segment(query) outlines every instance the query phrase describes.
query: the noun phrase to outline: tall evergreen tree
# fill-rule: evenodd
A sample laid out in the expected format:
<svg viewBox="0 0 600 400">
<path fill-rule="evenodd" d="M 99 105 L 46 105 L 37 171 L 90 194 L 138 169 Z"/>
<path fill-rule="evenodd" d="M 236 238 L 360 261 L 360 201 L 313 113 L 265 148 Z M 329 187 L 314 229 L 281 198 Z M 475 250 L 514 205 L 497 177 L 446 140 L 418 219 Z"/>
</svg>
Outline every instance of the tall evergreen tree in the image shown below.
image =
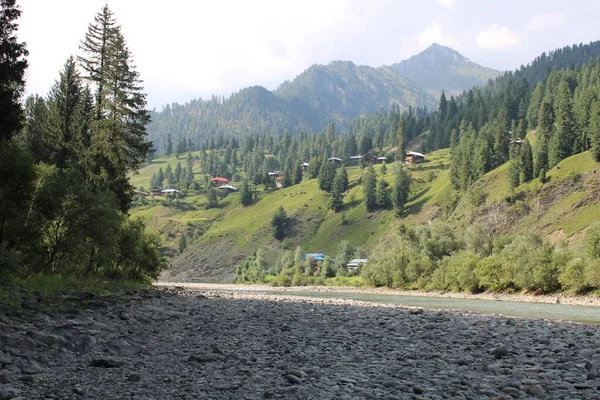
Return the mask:
<svg viewBox="0 0 600 400">
<path fill-rule="evenodd" d="M 404 161 L 404 157 L 406 152 L 406 137 L 405 126 L 406 124 L 404 115 L 402 115 L 399 120 L 396 135 L 397 133 L 398 147 L 396 154 L 399 157 L 397 161 Z"/>
<path fill-rule="evenodd" d="M 23 121 L 23 112 L 20 101 L 25 86 L 25 71 L 28 65 L 26 58 L 28 54 L 25 44 L 18 42 L 16 35 L 18 25 L 16 21 L 22 13 L 16 5 L 16 0 L 1 0 L 0 5 L 0 140 L 7 140 L 12 138 L 21 128 Z"/>
<path fill-rule="evenodd" d="M 244 179 L 240 192 L 240 200 L 242 205 L 246 206 L 252 203 L 252 191 L 250 190 L 249 183 L 247 179 Z"/>
<path fill-rule="evenodd" d="M 522 148 L 520 152 L 521 170 L 522 168 L 521 175 L 523 179 L 521 183 L 525 183 L 533 179 L 534 177 L 533 154 L 531 146 L 528 139 L 525 139 L 522 144 Z"/>
<path fill-rule="evenodd" d="M 572 99 L 568 83 L 563 79 L 558 86 L 557 100 L 556 121 L 555 120 L 556 129 L 549 143 L 549 166 L 553 167 L 565 158 L 571 155 L 573 151 L 573 146 L 575 142 L 574 120 L 572 106 Z"/>
<path fill-rule="evenodd" d="M 273 217 L 271 221 L 271 225 L 274 238 L 278 240 L 282 240 L 285 235 L 285 229 L 287 225 L 288 221 L 288 215 L 282 205 L 277 210 Z"/>
<path fill-rule="evenodd" d="M 131 63 L 131 54 L 125 43 L 125 39 L 111 11 L 105 5 L 101 12 L 97 14 L 80 46 L 83 53 L 79 60 L 87 74 L 85 78 L 93 84 L 95 89 L 95 114 L 91 129 L 90 150 L 95 168 L 91 172 L 92 180 L 102 187 L 106 187 L 117 196 L 122 211 L 127 211 L 131 198 L 131 186 L 128 180 L 128 174 L 136 170 L 145 159 L 152 144 L 146 140 L 146 126 L 150 120 L 149 113 L 146 109 L 146 95 L 143 93 L 139 74 Z"/>
<path fill-rule="evenodd" d="M 390 202 L 390 197 L 387 188 L 388 184 L 383 177 L 377 181 L 376 190 L 376 204 L 378 209 L 385 209 L 389 206 Z"/>
<path fill-rule="evenodd" d="M 53 163 L 59 168 L 73 167 L 85 158 L 84 154 L 89 144 L 89 133 L 88 129 L 91 117 L 91 111 L 87 105 L 87 97 L 76 69 L 75 59 L 71 56 L 65 64 L 59 78 L 51 88 L 47 101 L 48 109 L 45 126 L 46 131 L 54 151 Z"/>
<path fill-rule="evenodd" d="M 595 161 L 600 161 L 600 102 L 597 100 L 593 100 L 590 111 L 589 130 L 590 139 L 591 143 L 591 152 L 594 157 Z"/>
<path fill-rule="evenodd" d="M 394 164 L 394 180 L 392 194 L 392 202 L 396 217 L 400 219 L 405 208 L 406 203 L 408 199 L 412 177 L 405 167 L 399 163 Z"/>
<path fill-rule="evenodd" d="M 342 208 L 343 204 L 343 194 L 347 187 L 347 176 L 345 168 L 341 167 L 336 170 L 335 178 L 334 178 L 330 195 L 330 200 L 329 205 L 331 209 L 337 212 Z"/>
<path fill-rule="evenodd" d="M 377 207 L 376 194 L 377 180 L 377 176 L 372 164 L 370 164 L 368 169 L 363 179 L 363 190 L 365 201 L 365 205 L 368 212 L 374 211 Z"/>
</svg>

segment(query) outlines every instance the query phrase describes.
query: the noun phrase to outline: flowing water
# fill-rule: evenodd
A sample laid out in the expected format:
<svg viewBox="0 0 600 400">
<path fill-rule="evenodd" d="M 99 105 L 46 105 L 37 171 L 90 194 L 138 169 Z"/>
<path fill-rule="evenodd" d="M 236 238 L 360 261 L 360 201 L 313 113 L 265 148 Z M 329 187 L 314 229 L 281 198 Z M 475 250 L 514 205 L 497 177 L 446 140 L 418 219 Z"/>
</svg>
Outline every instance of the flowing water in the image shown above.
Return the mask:
<svg viewBox="0 0 600 400">
<path fill-rule="evenodd" d="M 435 309 L 459 310 L 526 318 L 538 318 L 559 321 L 569 321 L 600 325 L 600 307 L 542 303 L 465 299 L 416 296 L 371 294 L 332 292 L 301 292 L 261 291 L 262 293 L 276 295 L 289 295 L 305 297 L 345 299 L 387 304 Z"/>
</svg>

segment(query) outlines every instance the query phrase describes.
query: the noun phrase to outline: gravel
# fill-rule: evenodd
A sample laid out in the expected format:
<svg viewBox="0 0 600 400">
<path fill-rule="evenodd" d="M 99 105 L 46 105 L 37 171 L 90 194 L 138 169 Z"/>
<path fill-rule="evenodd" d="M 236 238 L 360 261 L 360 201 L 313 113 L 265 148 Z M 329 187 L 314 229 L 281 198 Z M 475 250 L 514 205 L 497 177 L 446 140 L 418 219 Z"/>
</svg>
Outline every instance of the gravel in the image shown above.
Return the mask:
<svg viewBox="0 0 600 400">
<path fill-rule="evenodd" d="M 76 309 L 65 307 L 42 310 L 27 308 L 19 312 L 5 308 L 0 314 L 0 399 L 419 399 L 600 399 L 600 334 L 596 326 L 455 312 L 412 309 L 337 299 L 296 298 L 292 296 L 210 290 L 200 293 L 162 289 L 130 292 L 126 301 L 112 296 L 82 297 Z"/>
</svg>

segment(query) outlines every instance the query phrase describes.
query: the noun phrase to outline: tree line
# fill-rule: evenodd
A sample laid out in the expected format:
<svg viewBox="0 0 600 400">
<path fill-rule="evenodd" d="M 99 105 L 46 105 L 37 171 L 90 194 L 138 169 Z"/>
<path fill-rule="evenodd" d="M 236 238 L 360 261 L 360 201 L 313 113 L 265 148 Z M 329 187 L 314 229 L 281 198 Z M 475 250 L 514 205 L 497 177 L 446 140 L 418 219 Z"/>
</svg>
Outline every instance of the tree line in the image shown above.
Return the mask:
<svg viewBox="0 0 600 400">
<path fill-rule="evenodd" d="M 128 176 L 145 160 L 152 145 L 147 139 L 145 128 L 150 119 L 139 75 L 131 63 L 131 52 L 112 12 L 105 6 L 94 18 L 81 42 L 79 56 L 68 58 L 46 98 L 36 95 L 26 98 L 24 108 L 20 103 L 27 64 L 25 44 L 18 41 L 16 35 L 20 11 L 14 0 L 2 0 L 0 14 L 0 59 L 2 63 L 0 70 L 0 116 L 0 153 L 0 274 L 7 276 L 40 273 L 71 275 L 75 276 L 101 274 L 110 277 L 136 279 L 154 278 L 165 264 L 157 237 L 146 232 L 142 222 L 128 217 L 132 194 Z"/>
</svg>

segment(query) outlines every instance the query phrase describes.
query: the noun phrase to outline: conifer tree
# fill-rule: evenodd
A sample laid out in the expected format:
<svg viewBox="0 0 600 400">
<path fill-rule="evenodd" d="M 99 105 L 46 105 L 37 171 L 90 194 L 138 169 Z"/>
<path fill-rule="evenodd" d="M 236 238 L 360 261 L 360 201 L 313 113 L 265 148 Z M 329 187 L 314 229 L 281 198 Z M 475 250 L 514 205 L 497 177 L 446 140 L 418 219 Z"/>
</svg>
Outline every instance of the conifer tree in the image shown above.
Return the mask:
<svg viewBox="0 0 600 400">
<path fill-rule="evenodd" d="M 26 58 L 28 54 L 25 44 L 17 41 L 16 32 L 18 25 L 16 21 L 22 13 L 16 5 L 16 0 L 1 0 L 0 5 L 0 140 L 9 140 L 20 130 L 23 120 L 23 112 L 20 101 L 25 86 L 25 71 L 28 65 Z"/>
<path fill-rule="evenodd" d="M 368 169 L 363 179 L 363 190 L 365 201 L 365 205 L 368 212 L 374 211 L 377 207 L 376 194 L 377 180 L 377 176 L 372 164 L 370 164 Z"/>
<path fill-rule="evenodd" d="M 397 133 L 398 144 L 398 148 L 396 154 L 400 157 L 398 161 L 404 161 L 404 156 L 406 152 L 406 136 L 405 127 L 406 123 L 404 113 L 400 118 L 398 122 Z"/>
<path fill-rule="evenodd" d="M 394 167 L 394 180 L 392 194 L 392 202 L 396 217 L 399 219 L 404 211 L 410 190 L 410 186 L 412 178 L 410 174 L 405 167 L 398 163 L 396 163 Z"/>
<path fill-rule="evenodd" d="M 318 177 L 319 184 L 319 188 L 327 192 L 331 192 L 334 176 L 335 178 L 336 169 L 332 162 L 324 161 L 321 166 Z"/>
<path fill-rule="evenodd" d="M 520 183 L 524 183 L 528 182 L 534 178 L 533 155 L 531 146 L 528 139 L 525 139 L 522 144 L 522 148 L 519 155 L 521 167 L 521 174 L 524 180 Z"/>
<path fill-rule="evenodd" d="M 298 184 L 302 182 L 303 174 L 302 176 L 302 171 L 301 167 L 299 163 L 296 163 L 296 165 L 294 169 L 294 173 L 293 184 Z"/>
<path fill-rule="evenodd" d="M 89 26 L 85 38 L 79 46 L 83 54 L 78 58 L 86 74 L 85 78 L 95 86 L 95 113 L 91 128 L 90 150 L 93 168 L 90 172 L 91 180 L 101 187 L 109 188 L 117 197 L 122 211 L 127 212 L 131 198 L 131 186 L 128 180 L 128 173 L 136 171 L 145 158 L 152 144 L 146 140 L 146 126 L 150 120 L 149 112 L 146 108 L 146 95 L 142 92 L 141 81 L 137 72 L 131 62 L 131 55 L 119 26 L 109 8 L 105 5 Z"/>
<path fill-rule="evenodd" d="M 573 150 L 573 144 L 575 143 L 574 120 L 572 108 L 572 102 L 570 90 L 567 82 L 563 80 L 559 83 L 557 96 L 556 129 L 549 143 L 549 166 L 553 167 L 565 158 L 571 155 Z"/>
<path fill-rule="evenodd" d="M 271 225 L 274 238 L 278 240 L 282 240 L 285 235 L 285 230 L 288 221 L 288 217 L 286 212 L 282 205 L 280 206 L 274 215 L 271 221 Z"/>
<path fill-rule="evenodd" d="M 248 180 L 244 178 L 240 192 L 240 200 L 242 205 L 246 206 L 251 204 L 252 200 L 252 193 L 250 189 Z"/>
<path fill-rule="evenodd" d="M 345 168 L 342 167 L 337 169 L 334 180 L 333 181 L 329 204 L 330 208 L 331 209 L 337 212 L 342 208 L 343 204 L 343 192 L 345 192 L 347 185 L 347 176 L 345 173 Z"/>
<path fill-rule="evenodd" d="M 389 194 L 387 190 L 387 182 L 382 178 L 377 181 L 376 190 L 376 204 L 378 209 L 385 209 L 389 206 L 390 200 Z"/>
<path fill-rule="evenodd" d="M 594 157 L 595 161 L 600 161 L 600 102 L 597 100 L 593 100 L 590 110 L 589 131 L 590 138 L 591 144 L 591 152 Z"/>
</svg>

